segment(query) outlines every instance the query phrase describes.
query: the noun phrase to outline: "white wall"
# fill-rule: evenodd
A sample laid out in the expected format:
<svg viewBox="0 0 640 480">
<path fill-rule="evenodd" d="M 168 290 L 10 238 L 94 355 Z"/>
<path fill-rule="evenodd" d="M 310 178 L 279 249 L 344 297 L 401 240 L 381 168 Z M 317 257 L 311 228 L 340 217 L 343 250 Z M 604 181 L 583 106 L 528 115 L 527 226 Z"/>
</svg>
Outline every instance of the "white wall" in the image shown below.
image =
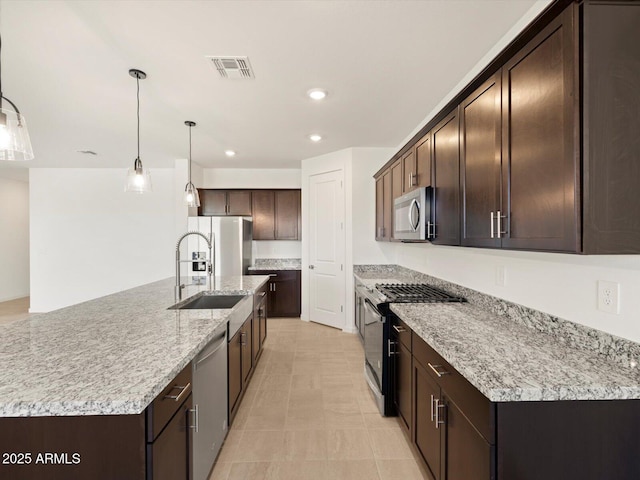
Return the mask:
<svg viewBox="0 0 640 480">
<path fill-rule="evenodd" d="M 29 295 L 29 184 L 24 181 L 6 178 L 0 178 L 0 302 L 24 297 Z"/>
<path fill-rule="evenodd" d="M 153 193 L 141 195 L 124 192 L 125 169 L 30 169 L 31 291 L 31 311 L 40 313 L 168 277 L 173 276 L 176 222 L 174 217 L 176 209 L 174 169 L 152 169 Z"/>
<path fill-rule="evenodd" d="M 301 188 L 301 169 L 253 169 L 203 168 L 202 184 L 195 184 L 201 188 L 296 188 Z"/>
<path fill-rule="evenodd" d="M 266 241 L 253 241 L 253 254 L 254 258 L 267 258 L 271 259 L 288 258 L 302 258 L 302 245 L 301 241 L 284 241 L 280 240 L 276 241 Z"/>
</svg>

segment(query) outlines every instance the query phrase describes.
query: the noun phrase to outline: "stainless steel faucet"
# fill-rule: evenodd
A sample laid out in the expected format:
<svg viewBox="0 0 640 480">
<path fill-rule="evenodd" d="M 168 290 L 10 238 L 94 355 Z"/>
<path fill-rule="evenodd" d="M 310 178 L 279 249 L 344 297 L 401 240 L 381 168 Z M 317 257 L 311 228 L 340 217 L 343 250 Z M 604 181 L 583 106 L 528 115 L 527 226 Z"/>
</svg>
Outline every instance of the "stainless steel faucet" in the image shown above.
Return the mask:
<svg viewBox="0 0 640 480">
<path fill-rule="evenodd" d="M 214 256 L 215 246 L 215 241 L 212 233 L 211 240 L 201 232 L 191 231 L 182 235 L 178 240 L 176 246 L 176 278 L 175 293 L 176 303 L 182 299 L 182 291 L 185 287 L 185 285 L 180 283 L 180 265 L 181 261 L 180 256 L 180 246 L 182 241 L 189 235 L 199 235 L 206 240 L 209 251 L 208 271 L 209 279 L 209 288 L 213 290 L 213 273 L 215 269 L 215 260 Z"/>
</svg>

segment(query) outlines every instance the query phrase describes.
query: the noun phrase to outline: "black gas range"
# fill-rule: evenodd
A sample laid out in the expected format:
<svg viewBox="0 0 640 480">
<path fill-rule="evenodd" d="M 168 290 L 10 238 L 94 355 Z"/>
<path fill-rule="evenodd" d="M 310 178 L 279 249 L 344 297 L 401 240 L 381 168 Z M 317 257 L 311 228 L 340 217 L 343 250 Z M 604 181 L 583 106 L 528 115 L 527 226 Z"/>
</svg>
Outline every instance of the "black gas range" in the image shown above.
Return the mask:
<svg viewBox="0 0 640 480">
<path fill-rule="evenodd" d="M 394 303 L 454 303 L 467 302 L 464 298 L 453 295 L 441 289 L 425 284 L 381 283 L 372 288 L 356 283 L 356 325 L 361 336 L 364 340 L 365 358 L 365 377 L 373 393 L 381 413 L 386 416 L 396 415 L 392 394 L 394 367 L 393 357 L 395 353 L 391 345 L 391 324 L 389 304 Z"/>
</svg>

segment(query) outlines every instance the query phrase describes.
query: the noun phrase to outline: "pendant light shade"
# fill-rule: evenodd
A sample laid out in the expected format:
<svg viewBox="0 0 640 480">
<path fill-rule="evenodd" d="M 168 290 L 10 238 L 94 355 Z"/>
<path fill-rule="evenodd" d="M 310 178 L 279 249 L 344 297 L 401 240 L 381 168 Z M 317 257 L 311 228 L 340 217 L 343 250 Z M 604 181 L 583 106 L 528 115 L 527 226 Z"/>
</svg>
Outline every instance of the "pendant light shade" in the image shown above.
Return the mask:
<svg viewBox="0 0 640 480">
<path fill-rule="evenodd" d="M 189 180 L 185 187 L 184 198 L 184 204 L 190 207 L 200 207 L 200 201 L 198 191 L 192 182 L 191 177 L 191 128 L 197 124 L 191 121 L 185 121 L 185 125 L 189 126 L 189 155 L 188 172 Z"/>
<path fill-rule="evenodd" d="M 33 152 L 25 118 L 19 111 L 16 105 L 2 94 L 2 85 L 0 76 L 0 161 L 21 161 L 30 160 L 34 158 Z M 3 101 L 10 106 L 13 110 L 3 108 Z M 0 39 L 0 53 L 1 51 L 1 37 Z"/>
<path fill-rule="evenodd" d="M 136 69 L 130 69 L 129 74 L 136 79 L 137 87 L 137 155 L 133 167 L 128 170 L 125 187 L 125 192 L 131 192 L 140 194 L 152 191 L 151 177 L 148 169 L 145 169 L 140 158 L 140 111 L 139 88 L 139 81 L 146 78 L 146 73 Z"/>
</svg>

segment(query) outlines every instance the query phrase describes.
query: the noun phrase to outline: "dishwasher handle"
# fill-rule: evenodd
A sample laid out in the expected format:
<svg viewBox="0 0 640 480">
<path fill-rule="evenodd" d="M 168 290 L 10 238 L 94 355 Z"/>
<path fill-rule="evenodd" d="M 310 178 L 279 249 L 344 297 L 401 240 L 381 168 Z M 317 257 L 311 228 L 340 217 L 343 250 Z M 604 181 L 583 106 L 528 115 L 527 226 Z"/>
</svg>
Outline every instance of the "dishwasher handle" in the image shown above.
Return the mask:
<svg viewBox="0 0 640 480">
<path fill-rule="evenodd" d="M 203 355 L 198 357 L 195 365 L 196 367 L 213 355 L 223 347 L 226 341 L 226 330 L 215 340 L 214 340 L 209 344 L 213 344 L 217 340 L 219 340 L 218 344 L 213 348 L 213 350 L 208 352 Z M 205 350 L 208 348 L 206 346 Z"/>
</svg>

